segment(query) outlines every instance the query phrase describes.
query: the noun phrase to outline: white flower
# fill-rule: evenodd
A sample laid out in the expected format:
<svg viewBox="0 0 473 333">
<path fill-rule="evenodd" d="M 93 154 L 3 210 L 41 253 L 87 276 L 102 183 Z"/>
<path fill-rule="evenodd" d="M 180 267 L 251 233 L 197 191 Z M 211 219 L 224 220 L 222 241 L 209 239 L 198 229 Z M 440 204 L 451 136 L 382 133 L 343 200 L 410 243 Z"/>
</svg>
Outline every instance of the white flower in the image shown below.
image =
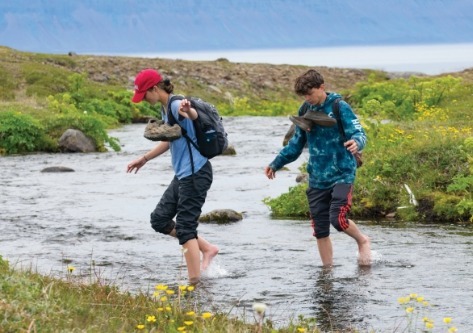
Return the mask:
<svg viewBox="0 0 473 333">
<path fill-rule="evenodd" d="M 265 313 L 267 306 L 266 304 L 262 303 L 254 303 L 252 307 L 255 312 L 260 315 L 263 315 Z"/>
</svg>

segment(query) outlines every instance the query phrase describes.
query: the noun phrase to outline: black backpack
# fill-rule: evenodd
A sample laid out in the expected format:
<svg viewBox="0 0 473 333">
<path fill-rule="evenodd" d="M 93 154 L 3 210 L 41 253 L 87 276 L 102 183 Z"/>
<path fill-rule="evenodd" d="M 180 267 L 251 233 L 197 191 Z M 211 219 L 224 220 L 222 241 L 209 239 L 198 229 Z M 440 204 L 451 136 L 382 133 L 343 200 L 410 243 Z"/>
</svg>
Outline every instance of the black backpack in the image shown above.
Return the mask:
<svg viewBox="0 0 473 333">
<path fill-rule="evenodd" d="M 223 152 L 228 146 L 228 141 L 227 134 L 222 123 L 222 119 L 215 106 L 197 97 L 186 97 L 179 95 L 174 95 L 169 102 L 169 107 L 174 100 L 181 100 L 186 98 L 191 102 L 191 106 L 197 111 L 198 115 L 197 119 L 193 120 L 197 141 L 197 146 L 195 143 L 187 134 L 186 130 L 181 126 L 182 134 L 186 139 L 188 143 L 193 145 L 203 156 L 210 159 L 223 153 Z M 170 109 L 168 112 L 169 125 L 179 124 L 174 117 Z"/>
</svg>

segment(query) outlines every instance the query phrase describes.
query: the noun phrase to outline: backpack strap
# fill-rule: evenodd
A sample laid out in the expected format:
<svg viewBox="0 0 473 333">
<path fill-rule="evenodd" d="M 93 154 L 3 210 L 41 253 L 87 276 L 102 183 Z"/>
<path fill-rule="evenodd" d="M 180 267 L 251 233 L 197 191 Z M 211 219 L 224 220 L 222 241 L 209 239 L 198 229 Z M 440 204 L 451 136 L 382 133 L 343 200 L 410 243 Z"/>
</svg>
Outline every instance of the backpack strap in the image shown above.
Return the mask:
<svg viewBox="0 0 473 333">
<path fill-rule="evenodd" d="M 172 112 L 171 105 L 172 102 L 176 100 L 181 100 L 185 97 L 179 95 L 175 95 L 170 98 L 168 105 L 168 111 L 167 109 L 168 118 L 168 122 L 171 126 L 175 124 L 177 124 L 180 128 L 181 126 L 181 131 L 182 135 L 187 139 L 188 144 L 192 144 L 198 151 L 198 147 L 196 143 L 188 136 L 187 131 L 186 129 L 182 127 L 178 121 L 175 118 Z M 192 153 L 190 147 L 189 145 L 189 147 L 190 153 L 192 158 Z"/>
<path fill-rule="evenodd" d="M 185 97 L 179 95 L 175 95 L 170 98 L 170 99 L 168 103 L 168 108 L 167 112 L 168 116 L 168 122 L 171 126 L 175 124 L 176 124 L 181 128 L 181 132 L 183 136 L 186 140 L 190 156 L 191 162 L 192 177 L 194 174 L 194 164 L 192 151 L 191 147 L 191 143 L 198 151 L 198 147 L 196 143 L 188 136 L 187 131 L 186 129 L 182 127 L 178 121 L 177 122 L 172 112 L 171 105 L 174 100 L 181 100 Z M 195 187 L 195 182 L 194 185 Z"/>
<path fill-rule="evenodd" d="M 334 100 L 332 104 L 332 110 L 334 114 L 337 121 L 339 132 L 344 141 L 347 141 L 346 135 L 343 126 L 340 111 L 340 102 L 341 98 L 338 98 Z"/>
</svg>

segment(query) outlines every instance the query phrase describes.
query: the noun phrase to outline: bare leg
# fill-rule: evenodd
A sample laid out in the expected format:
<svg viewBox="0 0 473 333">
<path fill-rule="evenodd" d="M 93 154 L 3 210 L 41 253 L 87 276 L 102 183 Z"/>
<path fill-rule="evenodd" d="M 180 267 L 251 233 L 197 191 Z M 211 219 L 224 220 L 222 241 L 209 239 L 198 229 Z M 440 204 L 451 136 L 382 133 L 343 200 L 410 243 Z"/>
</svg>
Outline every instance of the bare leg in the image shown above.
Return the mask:
<svg viewBox="0 0 473 333">
<path fill-rule="evenodd" d="M 192 239 L 183 244 L 183 248 L 185 249 L 184 254 L 186 260 L 188 272 L 189 281 L 191 284 L 195 284 L 199 282 L 200 276 L 200 254 L 199 245 L 197 239 Z"/>
<path fill-rule="evenodd" d="M 349 220 L 349 227 L 343 231 L 351 237 L 355 239 L 358 245 L 359 255 L 358 262 L 360 266 L 368 266 L 372 264 L 371 255 L 370 239 L 366 235 L 362 234 L 355 223 L 351 220 Z"/>
<path fill-rule="evenodd" d="M 197 240 L 200 252 L 202 252 L 202 260 L 201 269 L 203 270 L 207 269 L 211 262 L 213 258 L 217 255 L 219 251 L 218 247 L 210 243 L 205 239 L 201 236 L 199 236 Z M 168 235 L 175 237 L 176 237 L 176 231 L 174 228 L 171 233 Z"/>
<path fill-rule="evenodd" d="M 319 252 L 320 257 L 322 261 L 323 267 L 331 267 L 333 264 L 333 252 L 332 243 L 330 237 L 326 237 L 318 239 L 317 240 L 317 244 Z"/>
<path fill-rule="evenodd" d="M 198 242 L 199 248 L 202 253 L 202 257 L 201 270 L 203 271 L 207 269 L 214 257 L 218 254 L 219 250 L 220 249 L 216 246 L 210 243 L 201 236 L 197 238 Z"/>
</svg>

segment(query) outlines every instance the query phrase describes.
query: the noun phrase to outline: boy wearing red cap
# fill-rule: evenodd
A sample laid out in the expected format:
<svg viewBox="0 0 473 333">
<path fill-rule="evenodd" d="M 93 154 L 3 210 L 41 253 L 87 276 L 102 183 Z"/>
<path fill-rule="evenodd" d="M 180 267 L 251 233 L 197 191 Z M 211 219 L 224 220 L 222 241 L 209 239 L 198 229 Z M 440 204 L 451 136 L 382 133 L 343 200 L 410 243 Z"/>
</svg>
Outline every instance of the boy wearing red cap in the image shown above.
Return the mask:
<svg viewBox="0 0 473 333">
<path fill-rule="evenodd" d="M 152 150 L 127 165 L 127 173 L 135 171 L 135 173 L 149 161 L 169 150 L 171 151 L 172 164 L 175 174 L 173 179 L 154 210 L 151 214 L 151 225 L 155 231 L 177 237 L 184 250 L 184 255 L 187 263 L 189 282 L 195 285 L 200 279 L 201 271 L 206 269 L 212 260 L 218 253 L 218 247 L 210 243 L 197 233 L 198 220 L 209 189 L 213 180 L 212 166 L 206 157 L 202 156 L 194 146 L 188 143 L 183 136 L 172 141 L 160 141 Z M 172 112 L 174 117 L 192 140 L 197 143 L 194 126 L 192 121 L 198 117 L 197 111 L 193 108 L 187 99 L 175 100 L 169 103 L 173 94 L 174 86 L 168 79 L 164 79 L 156 70 L 146 69 L 137 74 L 135 81 L 135 92 L 131 102 L 138 103 L 143 100 L 153 105 L 159 102 L 161 106 L 162 119 L 168 123 L 168 112 Z M 202 253 L 202 262 L 199 254 Z"/>
</svg>

